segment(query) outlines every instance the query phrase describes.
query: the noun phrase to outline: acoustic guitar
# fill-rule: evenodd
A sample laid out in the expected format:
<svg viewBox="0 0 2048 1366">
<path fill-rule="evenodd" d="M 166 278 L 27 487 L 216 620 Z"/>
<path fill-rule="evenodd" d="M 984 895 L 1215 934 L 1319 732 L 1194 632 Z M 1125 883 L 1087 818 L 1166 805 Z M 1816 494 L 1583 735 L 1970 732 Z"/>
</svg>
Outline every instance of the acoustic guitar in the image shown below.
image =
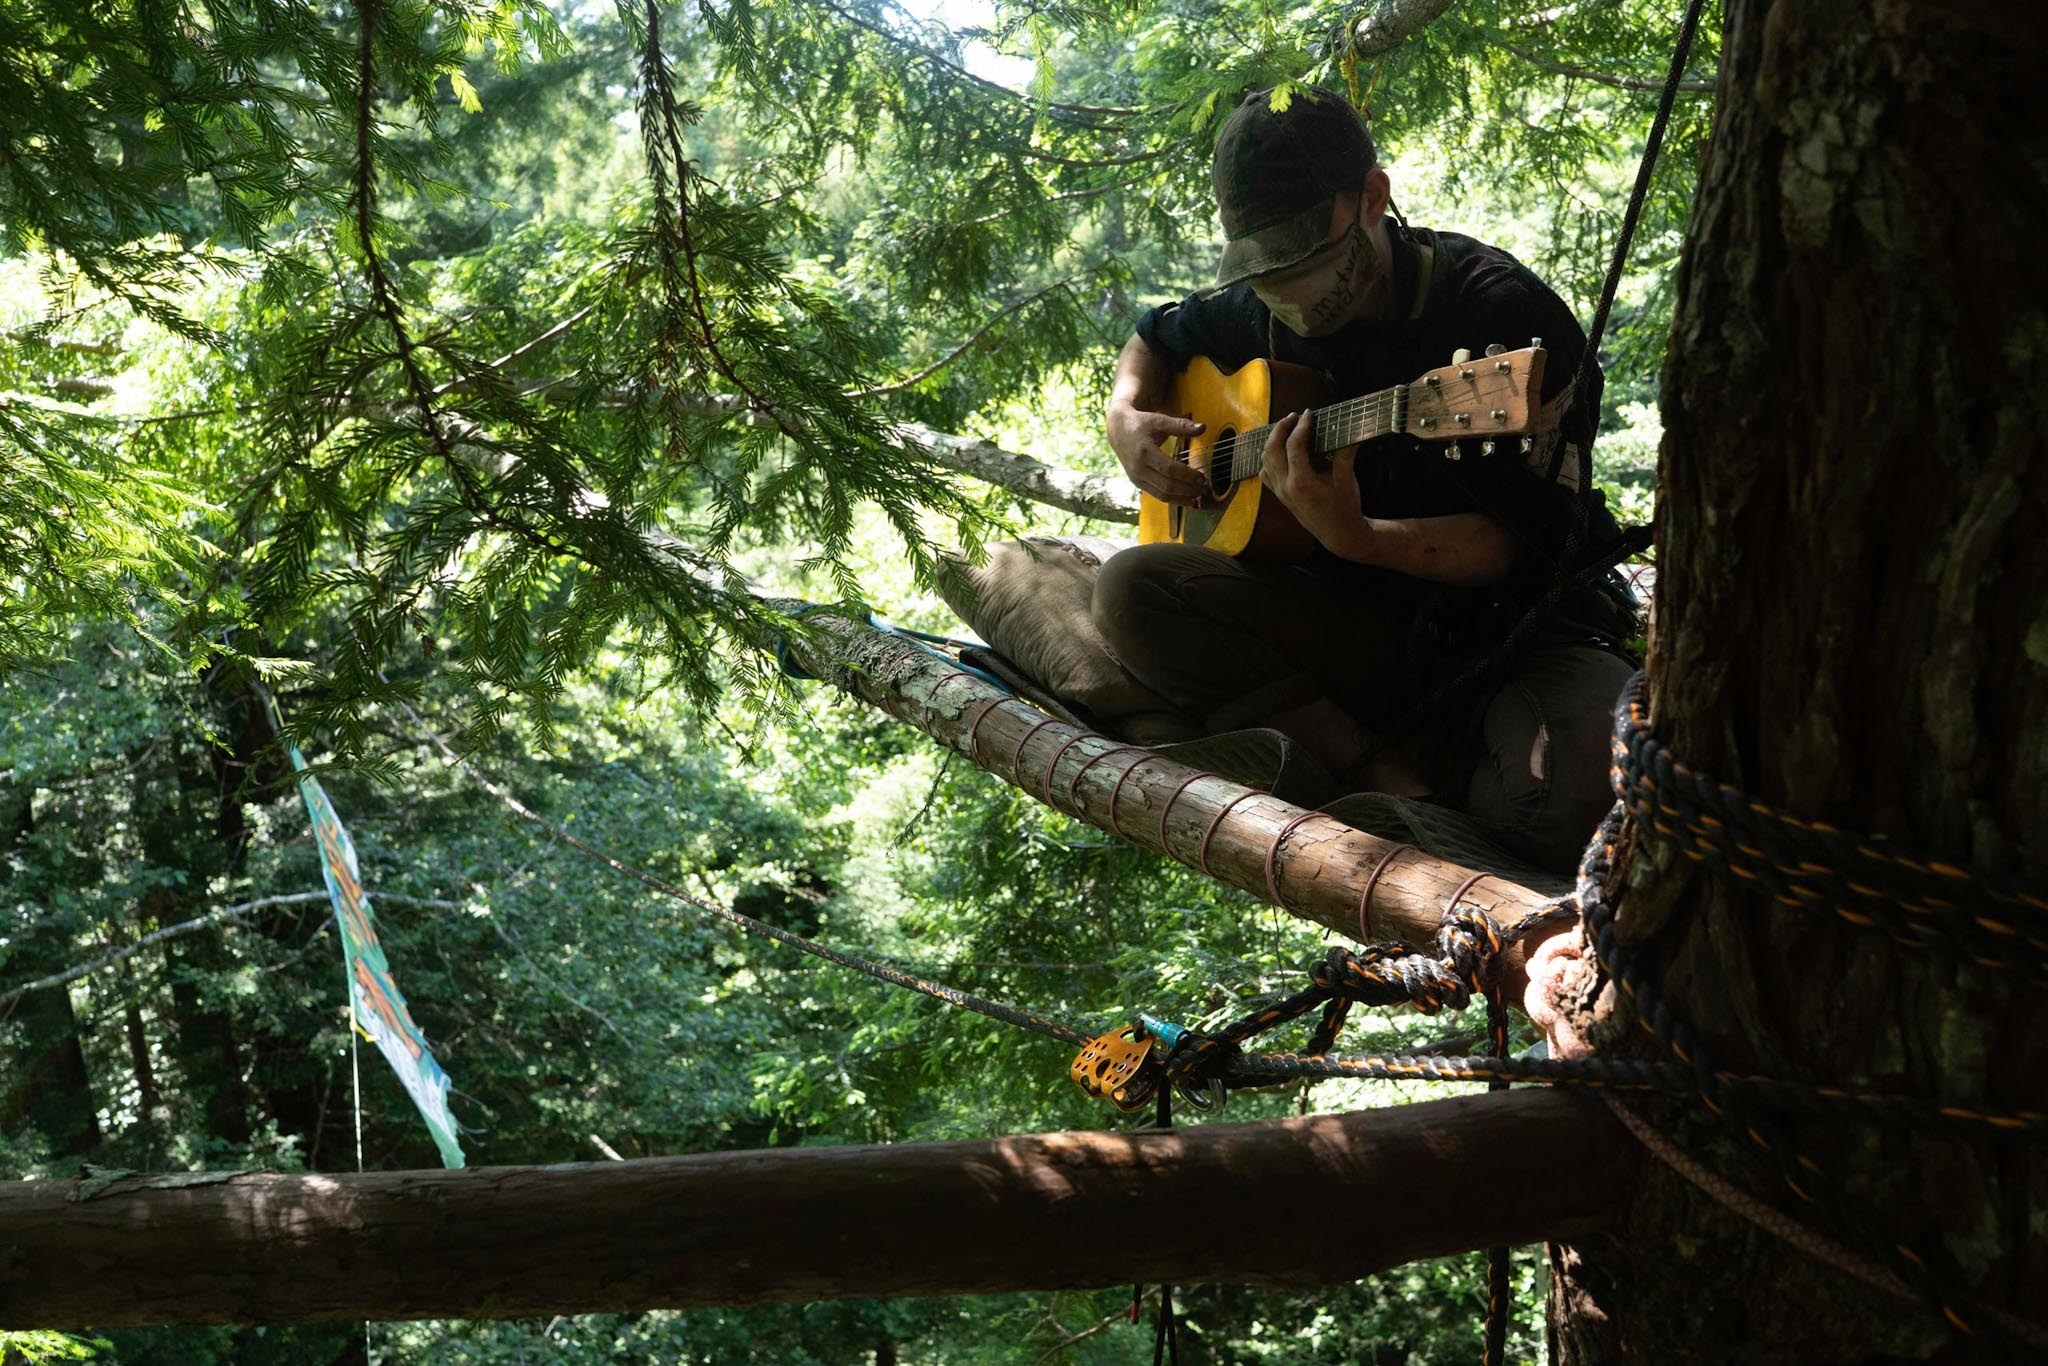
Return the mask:
<svg viewBox="0 0 2048 1366">
<path fill-rule="evenodd" d="M 1290 563 L 1308 557 L 1315 539 L 1261 483 L 1264 447 L 1275 419 L 1286 413 L 1314 407 L 1312 449 L 1321 469 L 1330 455 L 1355 444 L 1399 432 L 1430 442 L 1481 438 L 1487 455 L 1496 439 L 1526 437 L 1540 408 L 1545 353 L 1539 341 L 1526 348 L 1474 358 L 1460 352 L 1449 366 L 1430 371 L 1412 382 L 1322 407 L 1326 381 L 1321 372 L 1295 364 L 1255 360 L 1228 374 L 1199 356 L 1177 377 L 1168 411 L 1205 424 L 1204 433 L 1190 439 L 1173 438 L 1166 452 L 1205 474 L 1209 488 L 1197 507 L 1183 508 L 1140 493 L 1139 542 L 1179 542 L 1273 563 Z M 1462 451 L 1452 444 L 1445 455 L 1456 460 Z"/>
</svg>

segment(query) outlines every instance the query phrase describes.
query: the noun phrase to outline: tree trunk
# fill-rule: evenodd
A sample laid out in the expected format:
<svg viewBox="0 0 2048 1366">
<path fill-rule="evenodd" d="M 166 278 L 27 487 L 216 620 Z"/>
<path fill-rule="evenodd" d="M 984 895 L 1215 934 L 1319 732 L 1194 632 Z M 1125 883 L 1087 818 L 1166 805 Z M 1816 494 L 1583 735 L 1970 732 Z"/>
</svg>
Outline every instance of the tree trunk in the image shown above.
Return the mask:
<svg viewBox="0 0 2048 1366">
<path fill-rule="evenodd" d="M 2048 141 L 2044 141 L 2042 27 L 2028 8 L 1897 0 L 1882 4 L 1729 0 L 1717 126 L 1684 265 L 1665 398 L 1657 631 L 1651 658 L 1655 731 L 1679 759 L 1790 813 L 1888 837 L 1967 868 L 2028 878 L 2048 832 L 2048 617 L 2048 460 L 2043 457 Z M 2043 992 L 1739 892 L 1639 830 L 1616 867 L 1617 933 L 1649 966 L 1720 1065 L 2038 1110 L 2048 1104 L 2048 1019 Z M 1647 1163 L 1629 1218 L 1609 1236 L 1560 1249 L 1555 1319 L 1563 1361 L 1847 1362 L 1886 1359 L 1986 1359 L 1986 1339 L 1956 1337 L 1924 1303 L 1871 1290 L 1723 1211 L 1659 1163 Z M 2048 1154 L 1995 1142 L 1967 1143 L 1837 1121 L 1791 1126 L 1792 1143 L 1884 1238 L 1930 1248 L 1983 1303 L 2039 1317 L 2048 1303 Z M 1754 1147 L 1695 1105 L 1649 1111 L 1677 1143 L 1810 1226 L 1823 1220 L 1748 1156 Z M 1598 1052 L 1656 1048 L 1584 964 L 1563 995 Z"/>
<path fill-rule="evenodd" d="M 240 1051 L 232 1017 L 201 988 L 200 979 L 224 973 L 230 958 L 219 943 L 210 940 L 166 948 L 172 1013 L 165 1040 L 177 1064 L 180 1081 L 174 1092 L 202 1109 L 207 1136 L 239 1145 L 248 1143 L 253 1133 Z M 143 922 L 168 923 L 183 918 L 197 903 L 217 864 L 205 840 L 197 834 L 190 806 L 191 794 L 209 790 L 195 757 L 179 744 L 162 772 L 140 767 L 134 778 L 143 857 L 164 876 L 138 899 L 138 911 Z"/>
<path fill-rule="evenodd" d="M 0 1071 L 0 1136 L 29 1126 L 46 1138 L 53 1155 L 78 1156 L 91 1152 L 101 1137 L 79 1026 L 68 992 L 50 991 L 0 1011 L 0 1026 L 10 1026 L 11 1064 Z M 6 831 L 6 846 L 0 853 L 12 861 L 28 862 L 28 843 L 34 837 L 33 792 L 8 780 L 0 783 L 0 828 Z M 8 968 L 29 973 L 65 955 L 69 938 L 59 930 L 42 929 L 15 945 Z M 37 889 L 25 886 L 18 891 L 33 897 Z"/>
<path fill-rule="evenodd" d="M 1045 1134 L 956 1143 L 747 1151 L 544 1167 L 334 1175 L 218 1172 L 0 1184 L 0 1327 L 123 1327 L 162 1323 L 306 1322 L 433 1317 L 504 1317 L 890 1295 L 967 1293 L 1219 1280 L 1288 1285 L 1333 1284 L 1416 1259 L 1588 1230 L 1613 1206 L 1635 1153 L 1603 1108 L 1583 1095 L 1527 1091 L 1304 1119 L 1143 1132 Z M 1545 1177 L 1504 1190 L 1480 1178 L 1505 1160 Z"/>
</svg>

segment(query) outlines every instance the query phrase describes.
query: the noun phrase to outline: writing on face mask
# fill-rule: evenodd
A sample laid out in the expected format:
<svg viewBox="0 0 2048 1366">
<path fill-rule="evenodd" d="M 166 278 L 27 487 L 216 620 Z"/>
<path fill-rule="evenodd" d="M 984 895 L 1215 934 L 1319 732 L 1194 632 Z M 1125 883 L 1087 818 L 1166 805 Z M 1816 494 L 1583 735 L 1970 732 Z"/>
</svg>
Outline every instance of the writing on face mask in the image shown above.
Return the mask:
<svg viewBox="0 0 2048 1366">
<path fill-rule="evenodd" d="M 1355 315 L 1359 301 L 1376 277 L 1376 261 L 1371 242 L 1362 225 L 1355 222 L 1342 238 L 1317 259 L 1250 281 L 1252 289 L 1280 322 L 1301 337 L 1322 337 L 1339 329 Z"/>
</svg>

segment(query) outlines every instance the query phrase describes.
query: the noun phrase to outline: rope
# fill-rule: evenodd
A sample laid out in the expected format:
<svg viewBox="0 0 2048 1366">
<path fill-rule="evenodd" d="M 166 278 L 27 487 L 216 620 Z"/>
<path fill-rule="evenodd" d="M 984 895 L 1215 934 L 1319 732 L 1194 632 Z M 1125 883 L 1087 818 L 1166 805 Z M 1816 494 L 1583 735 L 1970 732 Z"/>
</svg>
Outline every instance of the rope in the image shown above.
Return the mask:
<svg viewBox="0 0 2048 1366">
<path fill-rule="evenodd" d="M 1327 1044 L 1307 1051 L 1230 1055 L 1226 1080 L 1233 1086 L 1255 1086 L 1286 1078 L 1355 1078 L 1586 1086 L 1591 1089 L 1688 1095 L 1697 1090 L 1692 1066 L 1636 1060 L 1593 1058 L 1569 1060 L 1390 1053 L 1329 1057 Z M 1452 916 L 1440 930 L 1438 958 L 1396 941 L 1373 945 L 1356 954 L 1336 946 L 1311 971 L 1311 988 L 1288 1001 L 1311 998 L 1290 1011 L 1285 1001 L 1252 1016 L 1231 1031 L 1246 1040 L 1335 998 L 1367 1004 L 1413 1003 L 1427 1013 L 1464 1007 L 1473 993 L 1481 942 L 1493 954 L 1555 918 L 1558 907 L 1535 913 L 1489 939 L 1476 938 Z M 1047 1014 L 962 991 L 921 974 L 841 951 L 702 899 L 598 849 L 531 809 L 460 756 L 408 705 L 399 705 L 448 759 L 516 815 L 605 866 L 701 913 L 837 965 L 1065 1043 L 1085 1043 L 1092 1037 L 1085 1029 Z M 2003 1134 L 2032 1141 L 2048 1139 L 2048 1114 L 1833 1086 L 1818 1086 L 1728 1072 L 1711 1074 L 1718 1092 L 1738 1093 L 1801 1118 L 1850 1118 L 1958 1132 Z M 1638 987 L 1630 992 L 1641 1015 L 1652 994 Z"/>
<path fill-rule="evenodd" d="M 1213 815 L 1204 830 L 1197 852 L 1196 867 L 1206 876 L 1214 876 L 1208 865 L 1208 853 L 1212 837 L 1225 818 L 1242 802 L 1267 794 L 1255 790 L 1241 793 L 1223 806 Z M 1315 813 L 1305 812 L 1292 820 L 1286 829 L 1291 830 L 1295 824 Z M 1268 876 L 1270 885 L 1272 850 L 1268 852 Z M 1162 813 L 1162 848 L 1164 847 L 1163 832 L 1164 817 Z M 1277 849 L 1278 843 L 1277 838 L 1272 848 Z M 1284 830 L 1279 838 L 1285 838 Z"/>
<path fill-rule="evenodd" d="M 1405 852 L 1421 852 L 1419 846 L 1406 843 L 1398 843 L 1391 846 L 1375 865 L 1368 876 L 1361 891 L 1358 910 L 1359 938 L 1362 942 L 1370 942 L 1372 938 L 1369 922 L 1369 909 L 1373 893 L 1382 875 L 1393 861 Z"/>
<path fill-rule="evenodd" d="M 1335 947 L 1310 971 L 1310 986 L 1212 1034 L 1148 1023 L 1171 1047 L 1145 1059 L 1159 1073 L 1161 1094 L 1265 1085 L 1270 1079 L 1334 1077 L 1483 1082 L 1496 1091 L 1513 1082 L 1577 1085 L 1608 1092 L 1651 1092 L 1694 1097 L 1772 1157 L 1787 1186 L 1839 1227 L 1861 1233 L 1818 1164 L 1795 1153 L 1776 1133 L 1783 1119 L 1842 1116 L 2039 1141 L 2048 1136 L 2048 1115 L 1731 1073 L 1713 1068 L 1690 1030 L 1616 938 L 1604 886 L 1628 816 L 1743 887 L 1769 889 L 1771 873 L 1784 880 L 1779 899 L 1804 907 L 1896 897 L 1914 946 L 1979 945 L 1987 934 L 2040 950 L 2042 898 L 2003 883 L 1982 881 L 1950 863 L 1906 853 L 1822 823 L 1803 821 L 1751 800 L 1671 757 L 1650 731 L 1639 674 L 1617 707 L 1616 784 L 1623 795 L 1586 851 L 1575 898 L 1555 903 L 1504 929 L 1486 911 L 1463 903 L 1487 872 L 1470 875 L 1445 903 L 1432 955 L 1400 942 L 1373 943 L 1358 953 Z M 1497 963 L 1504 950 L 1522 937 L 1576 912 L 1604 970 L 1621 986 L 1645 1027 L 1675 1060 L 1511 1058 Z M 518 816 L 615 871 L 700 912 L 836 965 L 1064 1043 L 1086 1044 L 1090 1034 L 1050 1015 L 965 992 L 902 968 L 842 951 L 698 898 L 575 837 L 478 772 L 402 701 L 398 704 L 452 762 Z M 1408 1002 L 1426 1013 L 1465 1007 L 1476 994 L 1487 1003 L 1489 1056 L 1449 1058 L 1407 1054 L 1328 1056 L 1351 1005 Z M 1927 1256 L 1895 1243 L 1888 1275 L 1913 1288 L 1965 1334 L 1987 1320 L 2028 1341 L 2046 1341 L 2039 1328 L 1954 1294 Z M 1504 1341 L 1508 1277 L 1502 1249 L 1488 1250 L 1488 1362 L 1498 1361 Z M 1321 1007 L 1306 1054 L 1243 1052 L 1250 1039 Z M 1307 818 L 1305 812 L 1280 829 L 1266 857 L 1270 883 L 1282 842 Z M 1389 863 L 1413 846 L 1394 845 L 1368 878 L 1365 900 Z M 1170 1308 L 1163 1296 L 1160 1345 L 1178 1345 Z M 1111 794 L 1112 816 L 1125 779 L 1152 754 L 1147 750 L 1120 774 Z M 1171 806 L 1200 773 L 1185 779 L 1160 810 L 1162 837 Z M 1001 698 L 982 707 L 968 733 L 970 755 L 977 748 L 976 729 Z M 1847 923 L 1884 930 L 1875 915 Z M 1834 854 L 1843 854 L 1849 871 L 1829 866 Z"/>
<path fill-rule="evenodd" d="M 1552 618 L 1570 591 L 1593 581 L 1621 560 L 1642 550 L 1647 542 L 1637 539 L 1644 529 L 1632 529 L 1608 547 L 1608 552 L 1582 568 L 1573 568 L 1584 547 L 1595 496 L 1590 442 L 1583 452 L 1572 515 L 1556 570 L 1543 597 L 1530 606 L 1493 651 L 1410 708 L 1369 750 L 1367 758 L 1379 753 L 1392 737 L 1407 734 L 1449 701 L 1508 667 L 1540 627 Z M 1577 407 L 1590 374 L 1598 367 L 1598 353 L 1613 306 L 1698 25 L 1704 0 L 1688 0 L 1639 168 L 1580 359 L 1560 410 L 1560 423 Z M 1562 468 L 1567 446 L 1560 432 L 1545 478 L 1554 485 Z"/>
<path fill-rule="evenodd" d="M 1960 1332 L 1974 1337 L 1982 1320 L 2010 1328 L 1972 1300 L 1938 1250 L 1924 1251 L 1872 1230 L 1827 1168 L 1796 1151 L 1780 1127 L 1783 1116 L 1761 1114 L 1751 1105 L 1755 1092 L 1725 1085 L 1688 1021 L 1666 1000 L 1643 964 L 1619 941 L 1605 888 L 1616 848 L 1633 813 L 1636 833 L 1675 845 L 1743 891 L 1767 890 L 1778 901 L 1812 911 L 1831 908 L 1849 924 L 1924 950 L 1949 950 L 2039 976 L 2040 958 L 2018 953 L 1985 959 L 1975 953 L 1987 927 L 2021 943 L 2038 933 L 2038 898 L 1992 880 L 1980 881 L 1953 864 L 1882 848 L 1875 840 L 1786 815 L 1673 759 L 1650 732 L 1643 675 L 1632 678 L 1617 708 L 1614 775 L 1620 799 L 1603 822 L 1582 863 L 1578 895 L 1585 931 L 1605 971 L 1622 988 L 1643 1027 L 1671 1056 L 1691 1070 L 1698 1100 L 1771 1160 L 1784 1185 L 1854 1243 L 1880 1248 L 1890 1271 Z M 2001 1115 L 1996 1127 L 2038 1135 L 2039 1116 Z M 1941 1119 L 1983 1118 L 1975 1106 L 1933 1105 Z M 1837 854 L 1849 864 L 1849 871 L 1831 865 Z"/>
<path fill-rule="evenodd" d="M 1651 1153 L 1718 1204 L 1815 1259 L 1891 1295 L 1911 1299 L 1913 1291 L 1895 1275 L 1838 1242 L 1794 1220 L 1760 1198 L 1734 1185 L 1688 1154 L 1631 1105 L 1614 1096 L 1602 1096 L 1609 1109 Z M 2015 1338 L 2038 1348 L 2048 1348 L 2048 1333 L 2041 1326 L 1987 1305 L 1979 1309 Z"/>
<path fill-rule="evenodd" d="M 1044 772 L 1042 785 L 1044 790 L 1042 800 L 1056 811 L 1061 809 L 1054 798 L 1053 785 L 1056 769 L 1059 762 L 1070 748 L 1084 740 L 1096 737 L 1093 732 L 1081 731 L 1071 736 L 1056 749 L 1048 760 Z"/>
<path fill-rule="evenodd" d="M 1040 1012 L 981 997 L 885 963 L 838 950 L 734 910 L 698 898 L 662 878 L 632 866 L 591 845 L 530 808 L 479 771 L 444 741 L 408 703 L 396 703 L 450 761 L 520 818 L 540 827 L 553 837 L 621 874 L 701 913 L 821 959 L 990 1018 L 1069 1044 L 1087 1043 L 1090 1033 Z"/>
<path fill-rule="evenodd" d="M 1735 1186 L 1684 1151 L 1635 1108 L 1615 1095 L 1600 1097 L 1614 1115 L 1647 1150 L 1713 1200 L 1811 1257 L 1890 1294 L 1910 1297 L 1910 1289 L 1894 1275 L 1833 1240 L 1794 1221 L 1763 1200 Z"/>
<path fill-rule="evenodd" d="M 1633 676 L 1617 709 L 1614 775 L 1617 795 L 1639 824 L 1743 891 L 1762 891 L 1779 903 L 1813 913 L 1831 913 L 1855 928 L 1880 932 L 1909 949 L 1940 951 L 1985 966 L 2048 979 L 2048 902 L 1996 878 L 1973 874 L 1942 859 L 1901 850 L 1888 842 L 1782 812 L 1675 759 L 1649 729 L 1644 675 Z"/>
<path fill-rule="evenodd" d="M 1288 909 L 1277 880 L 1277 859 L 1283 843 L 1301 824 L 1322 813 L 1312 810 L 1304 810 L 1291 819 L 1276 835 L 1270 845 L 1265 857 L 1263 870 L 1270 900 L 1284 910 Z M 1206 852 L 1206 834 L 1204 847 Z"/>
</svg>

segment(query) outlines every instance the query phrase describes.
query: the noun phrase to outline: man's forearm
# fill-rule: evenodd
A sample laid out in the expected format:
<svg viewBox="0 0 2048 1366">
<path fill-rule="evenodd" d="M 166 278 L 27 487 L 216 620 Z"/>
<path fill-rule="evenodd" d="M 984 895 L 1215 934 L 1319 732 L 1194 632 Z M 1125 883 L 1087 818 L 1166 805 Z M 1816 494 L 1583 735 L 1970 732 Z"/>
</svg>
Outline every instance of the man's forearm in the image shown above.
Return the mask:
<svg viewBox="0 0 2048 1366">
<path fill-rule="evenodd" d="M 1497 582 L 1507 575 L 1514 561 L 1515 543 L 1499 521 L 1478 512 L 1402 519 L 1360 518 L 1356 531 L 1347 533 L 1326 548 L 1346 559 L 1434 582 L 1464 586 L 1480 586 Z"/>
<path fill-rule="evenodd" d="M 1112 409 L 1121 404 L 1142 412 L 1157 411 L 1166 398 L 1172 379 L 1172 367 L 1167 356 L 1153 348 L 1134 333 L 1118 355 L 1109 403 Z"/>
</svg>

